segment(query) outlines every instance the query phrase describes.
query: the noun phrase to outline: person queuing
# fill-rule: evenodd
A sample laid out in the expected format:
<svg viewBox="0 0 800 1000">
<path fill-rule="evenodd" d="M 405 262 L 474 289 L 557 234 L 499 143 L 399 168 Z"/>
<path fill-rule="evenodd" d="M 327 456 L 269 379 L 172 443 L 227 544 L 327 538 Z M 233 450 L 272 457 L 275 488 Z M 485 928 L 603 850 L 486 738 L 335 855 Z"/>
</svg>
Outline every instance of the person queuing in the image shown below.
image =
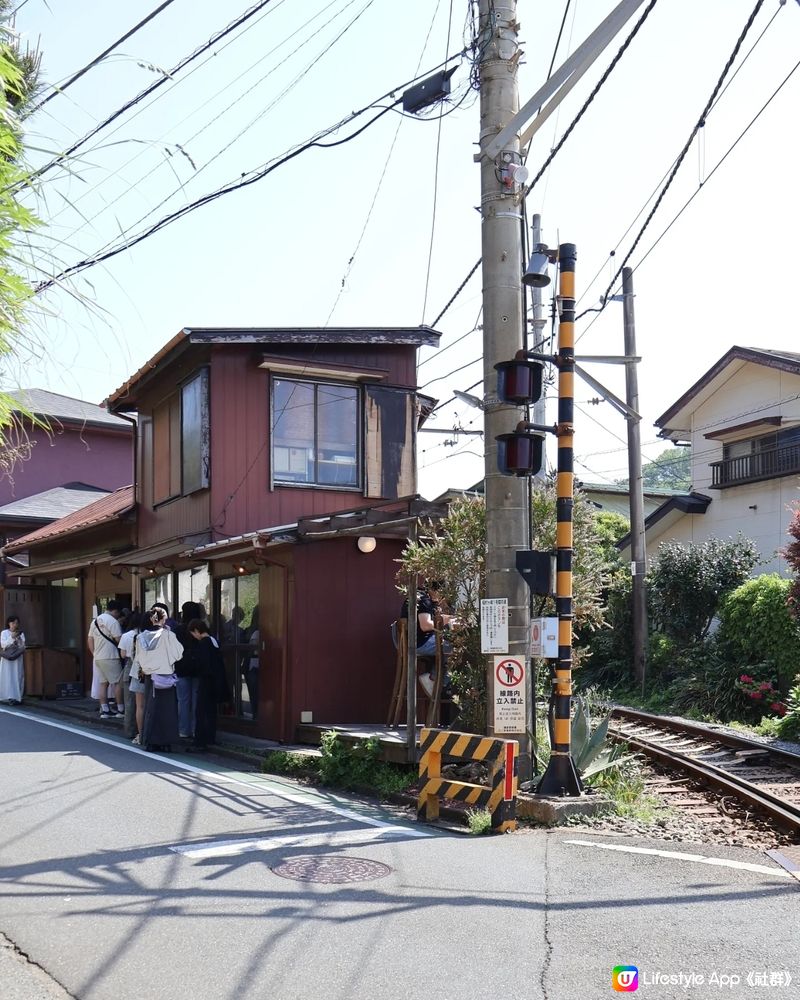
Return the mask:
<svg viewBox="0 0 800 1000">
<path fill-rule="evenodd" d="M 193 748 L 197 750 L 205 750 L 215 742 L 216 732 L 217 708 L 218 704 L 230 700 L 230 691 L 222 655 L 215 639 L 210 635 L 208 626 L 201 618 L 195 618 L 187 623 L 187 630 L 196 644 L 192 660 L 193 667 L 198 685 L 198 693 L 196 709 Z"/>
<path fill-rule="evenodd" d="M 21 627 L 20 621 L 17 616 L 8 616 L 6 626 L 0 634 L 0 701 L 13 705 L 21 704 L 24 691 L 24 663 L 25 637 Z"/>
<path fill-rule="evenodd" d="M 138 663 L 134 668 L 134 656 L 137 637 L 144 623 L 144 615 L 135 611 L 128 614 L 127 618 L 121 623 L 123 633 L 119 641 L 118 651 L 123 661 L 122 683 L 124 699 L 124 734 L 136 743 L 141 733 L 144 707 L 144 684 L 138 680 Z M 141 700 L 141 713 L 138 707 Z"/>
<path fill-rule="evenodd" d="M 94 664 L 100 676 L 99 687 L 100 715 L 102 720 L 124 716 L 122 680 L 123 666 L 118 647 L 122 632 L 119 622 L 123 608 L 122 603 L 112 598 L 108 602 L 106 611 L 98 615 L 91 623 L 87 641 L 88 647 L 94 658 Z M 114 693 L 109 698 L 109 686 Z"/>
<path fill-rule="evenodd" d="M 197 705 L 200 680 L 193 663 L 196 646 L 196 641 L 190 632 L 188 626 L 191 621 L 204 618 L 202 606 L 196 602 L 188 601 L 181 606 L 181 619 L 174 629 L 176 636 L 184 649 L 183 656 L 176 665 L 179 726 L 179 734 L 181 738 L 190 739 L 195 736 L 195 718 L 197 714 Z"/>
<path fill-rule="evenodd" d="M 146 615 L 145 628 L 137 637 L 135 658 L 139 661 L 140 679 L 144 676 L 145 690 L 145 711 L 140 743 L 148 750 L 163 749 L 169 750 L 179 739 L 175 665 L 183 656 L 183 647 L 173 632 L 166 627 L 167 613 L 163 608 L 156 608 Z"/>
</svg>

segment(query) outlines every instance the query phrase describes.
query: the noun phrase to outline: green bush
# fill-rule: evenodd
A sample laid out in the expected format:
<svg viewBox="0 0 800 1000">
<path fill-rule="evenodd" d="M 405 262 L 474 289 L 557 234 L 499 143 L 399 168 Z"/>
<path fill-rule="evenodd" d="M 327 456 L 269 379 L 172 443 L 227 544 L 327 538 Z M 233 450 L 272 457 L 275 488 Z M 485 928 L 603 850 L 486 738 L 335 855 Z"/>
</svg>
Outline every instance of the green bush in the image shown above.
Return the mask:
<svg viewBox="0 0 800 1000">
<path fill-rule="evenodd" d="M 767 674 L 772 673 L 777 677 L 779 688 L 784 695 L 800 667 L 800 629 L 787 604 L 793 582 L 773 574 L 759 576 L 744 583 L 723 599 L 719 611 L 720 624 L 718 639 L 721 646 L 742 668 L 748 668 L 753 664 L 767 664 Z"/>
<path fill-rule="evenodd" d="M 266 773 L 286 775 L 297 778 L 316 778 L 319 774 L 321 758 L 317 756 L 305 753 L 291 753 L 284 751 L 273 751 L 266 755 L 262 764 L 262 768 Z"/>
<path fill-rule="evenodd" d="M 753 541 L 740 535 L 735 539 L 711 539 L 701 544 L 664 543 L 660 546 L 648 577 L 649 612 L 651 627 L 688 646 L 705 637 L 722 599 L 746 580 L 759 558 Z"/>
<path fill-rule="evenodd" d="M 381 796 L 386 796 L 405 790 L 417 780 L 416 770 L 379 760 L 380 748 L 379 738 L 375 736 L 352 743 L 344 740 L 334 731 L 328 731 L 322 735 L 319 774 L 321 783 L 326 786 L 346 789 L 371 789 Z"/>
</svg>

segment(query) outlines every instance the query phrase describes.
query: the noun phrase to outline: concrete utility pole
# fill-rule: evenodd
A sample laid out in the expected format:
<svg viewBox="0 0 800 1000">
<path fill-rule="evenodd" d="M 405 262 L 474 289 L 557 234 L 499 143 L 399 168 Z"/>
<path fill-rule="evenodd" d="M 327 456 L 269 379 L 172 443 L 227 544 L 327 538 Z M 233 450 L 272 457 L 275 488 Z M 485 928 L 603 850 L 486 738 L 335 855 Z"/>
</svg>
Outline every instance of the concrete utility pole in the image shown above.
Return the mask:
<svg viewBox="0 0 800 1000">
<path fill-rule="evenodd" d="M 641 419 L 627 414 L 630 519 L 631 527 L 631 551 L 633 630 L 633 651 L 634 675 L 644 690 L 646 672 L 647 613 L 645 575 L 646 571 L 646 556 L 641 455 Z M 627 359 L 625 366 L 626 378 L 626 403 L 634 411 L 639 411 L 633 284 L 631 267 L 624 267 L 622 272 L 623 284 L 624 352 Z"/>
<path fill-rule="evenodd" d="M 543 333 L 546 321 L 542 314 L 542 288 L 538 285 L 534 285 L 531 289 L 533 343 L 531 349 L 543 354 Z M 533 422 L 543 425 L 546 423 L 546 385 L 539 400 L 533 404 Z M 535 484 L 540 486 L 547 480 L 547 472 L 546 449 L 547 442 L 545 434 L 542 439 L 542 463 L 540 471 L 533 476 Z M 532 248 L 541 243 L 541 214 L 533 214 L 532 219 Z"/>
<path fill-rule="evenodd" d="M 526 584 L 516 569 L 516 551 L 527 548 L 527 480 L 505 476 L 498 473 L 496 436 L 513 431 L 525 414 L 522 407 L 498 403 L 496 363 L 509 360 L 523 347 L 523 327 L 521 277 L 522 268 L 520 186 L 514 179 L 514 169 L 521 164 L 518 135 L 512 135 L 493 157 L 481 156 L 481 193 L 483 276 L 483 329 L 485 412 L 485 496 L 487 535 L 486 591 L 489 598 L 508 598 L 509 632 L 508 654 L 528 662 L 529 638 L 529 598 Z M 517 65 L 520 55 L 517 35 L 516 0 L 480 0 L 479 13 L 481 152 L 485 149 L 518 111 Z M 530 744 L 528 733 L 506 734 L 520 742 L 519 775 L 524 781 L 531 773 Z M 487 658 L 488 733 L 494 733 L 493 700 L 494 678 L 492 657 Z"/>
</svg>

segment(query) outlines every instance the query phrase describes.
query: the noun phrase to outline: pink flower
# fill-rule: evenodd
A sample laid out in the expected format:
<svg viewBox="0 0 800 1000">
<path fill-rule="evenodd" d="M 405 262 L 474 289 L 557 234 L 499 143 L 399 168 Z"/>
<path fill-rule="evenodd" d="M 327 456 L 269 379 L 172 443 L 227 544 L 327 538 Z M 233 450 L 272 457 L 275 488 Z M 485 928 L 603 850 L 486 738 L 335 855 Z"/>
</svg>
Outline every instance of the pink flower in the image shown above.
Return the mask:
<svg viewBox="0 0 800 1000">
<path fill-rule="evenodd" d="M 743 674 L 740 678 L 740 682 L 745 683 L 753 683 L 753 678 L 745 674 Z"/>
<path fill-rule="evenodd" d="M 750 698 L 756 700 L 761 700 L 763 696 L 760 691 L 753 691 L 749 693 Z"/>
<path fill-rule="evenodd" d="M 782 717 L 786 714 L 787 710 L 787 706 L 781 702 L 775 702 L 770 705 L 770 709 L 778 714 Z"/>
<path fill-rule="evenodd" d="M 759 686 L 759 690 L 764 691 L 772 690 L 772 686 L 771 682 L 762 682 Z"/>
</svg>

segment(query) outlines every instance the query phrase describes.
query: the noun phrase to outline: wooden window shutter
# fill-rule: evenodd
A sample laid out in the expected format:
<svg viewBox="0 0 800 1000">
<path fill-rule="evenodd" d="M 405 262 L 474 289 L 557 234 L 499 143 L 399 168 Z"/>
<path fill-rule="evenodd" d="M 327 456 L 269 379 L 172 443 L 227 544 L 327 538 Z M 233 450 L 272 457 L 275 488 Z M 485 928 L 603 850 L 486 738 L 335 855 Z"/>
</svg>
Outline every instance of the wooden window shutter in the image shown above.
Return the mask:
<svg viewBox="0 0 800 1000">
<path fill-rule="evenodd" d="M 365 496 L 372 498 L 393 499 L 412 495 L 416 492 L 415 455 L 415 410 L 413 393 L 407 390 L 368 384 L 365 389 Z"/>
</svg>

